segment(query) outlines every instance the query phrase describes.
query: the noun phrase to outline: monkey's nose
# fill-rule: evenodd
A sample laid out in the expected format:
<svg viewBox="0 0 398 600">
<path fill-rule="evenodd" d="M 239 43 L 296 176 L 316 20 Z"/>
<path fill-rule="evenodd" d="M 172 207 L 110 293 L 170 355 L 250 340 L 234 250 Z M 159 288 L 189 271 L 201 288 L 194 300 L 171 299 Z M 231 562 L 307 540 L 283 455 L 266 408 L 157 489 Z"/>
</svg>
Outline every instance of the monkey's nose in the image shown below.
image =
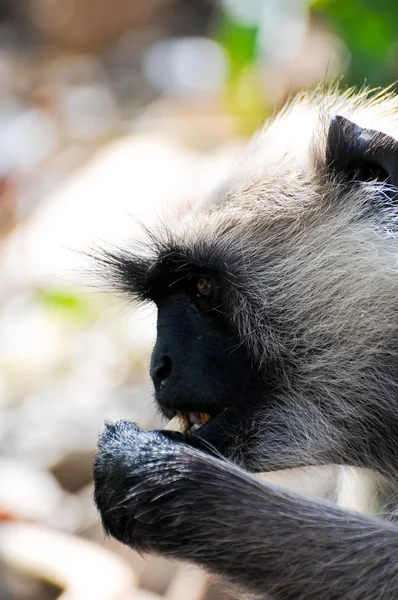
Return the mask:
<svg viewBox="0 0 398 600">
<path fill-rule="evenodd" d="M 166 385 L 168 379 L 171 374 L 172 370 L 172 363 L 171 358 L 167 355 L 163 355 L 152 364 L 150 368 L 150 375 L 153 381 L 156 390 Z"/>
</svg>

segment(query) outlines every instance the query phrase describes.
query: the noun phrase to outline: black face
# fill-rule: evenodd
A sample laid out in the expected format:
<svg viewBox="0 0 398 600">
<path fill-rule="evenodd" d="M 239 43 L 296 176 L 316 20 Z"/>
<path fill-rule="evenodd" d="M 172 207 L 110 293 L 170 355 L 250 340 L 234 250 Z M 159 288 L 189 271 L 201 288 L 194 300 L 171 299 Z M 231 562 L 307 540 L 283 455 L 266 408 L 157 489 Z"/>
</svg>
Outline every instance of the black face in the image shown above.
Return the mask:
<svg viewBox="0 0 398 600">
<path fill-rule="evenodd" d="M 388 423 L 392 432 L 397 430 L 395 416 L 379 419 L 379 403 L 372 399 L 360 425 L 354 427 L 347 414 L 352 415 L 352 401 L 363 392 L 343 387 L 337 403 L 331 401 L 340 390 L 332 381 L 332 393 L 328 393 L 328 380 L 322 381 L 318 371 L 315 386 L 307 383 L 306 356 L 319 351 L 312 345 L 306 347 L 305 322 L 294 322 L 289 314 L 283 316 L 283 297 L 280 306 L 270 301 L 266 313 L 265 294 L 273 293 L 264 280 L 256 282 L 255 277 L 269 262 L 274 275 L 281 247 L 272 248 L 264 234 L 264 249 L 259 243 L 257 219 L 268 218 L 259 212 L 242 224 L 231 214 L 227 203 L 225 208 L 226 220 L 216 218 L 213 229 L 210 211 L 198 232 L 175 235 L 164 230 L 148 232 L 149 245 L 136 251 L 105 252 L 100 260 L 118 289 L 145 302 L 154 302 L 158 309 L 158 336 L 151 362 L 151 375 L 154 383 L 156 400 L 162 412 L 169 418 L 179 413 L 186 415 L 191 423 L 197 423 L 198 413 L 207 413 L 212 418 L 199 428 L 188 432 L 183 440 L 189 443 L 201 442 L 203 447 L 213 448 L 250 470 L 267 470 L 335 462 L 369 467 L 369 451 L 371 440 L 376 440 L 374 454 L 390 456 L 395 452 L 395 438 L 390 435 L 373 435 L 375 421 Z M 370 200 L 361 207 L 361 218 L 370 214 L 380 230 L 385 226 L 395 232 L 397 219 L 398 179 L 398 141 L 382 133 L 362 128 L 344 117 L 336 116 L 331 121 L 327 140 L 325 162 L 320 183 L 326 183 L 327 205 L 330 197 L 336 202 L 349 202 L 352 190 Z M 392 398 L 396 392 L 394 380 L 369 371 L 363 376 L 378 384 L 377 397 Z M 287 273 L 285 266 L 288 249 L 281 234 L 282 252 L 281 276 Z M 380 443 L 392 439 L 392 447 Z M 342 410 L 346 396 L 348 411 Z M 321 358 L 324 347 L 323 341 L 319 349 Z M 242 254 L 242 247 L 250 250 Z M 246 351 L 246 340 L 251 359 Z"/>
<path fill-rule="evenodd" d="M 258 400 L 260 389 L 264 390 L 264 383 L 252 368 L 243 345 L 229 328 L 223 309 L 225 300 L 222 282 L 216 275 L 188 273 L 175 284 L 164 286 L 164 280 L 154 287 L 152 294 L 158 308 L 157 339 L 151 360 L 150 373 L 154 384 L 156 401 L 164 415 L 169 418 L 182 413 L 194 424 L 199 413 L 207 413 L 212 419 L 195 432 L 191 431 L 188 435 L 205 440 L 224 453 L 248 412 Z"/>
</svg>

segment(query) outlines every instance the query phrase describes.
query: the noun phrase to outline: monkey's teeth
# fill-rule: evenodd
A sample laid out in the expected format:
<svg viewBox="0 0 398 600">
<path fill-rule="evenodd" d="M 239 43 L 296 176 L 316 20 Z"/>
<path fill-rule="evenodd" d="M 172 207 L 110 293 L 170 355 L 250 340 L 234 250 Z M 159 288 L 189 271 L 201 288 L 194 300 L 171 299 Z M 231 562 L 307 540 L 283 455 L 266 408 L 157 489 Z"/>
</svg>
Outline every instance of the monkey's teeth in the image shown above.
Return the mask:
<svg viewBox="0 0 398 600">
<path fill-rule="evenodd" d="M 165 430 L 174 431 L 181 433 L 187 433 L 188 431 L 195 432 L 204 424 L 210 419 L 210 416 L 205 413 L 189 413 L 187 414 L 179 414 L 172 418 L 166 425 L 163 429 Z"/>
<path fill-rule="evenodd" d="M 187 418 L 182 415 L 177 415 L 171 419 L 166 425 L 163 430 L 175 431 L 181 433 L 185 433 L 188 431 L 190 424 Z"/>
<path fill-rule="evenodd" d="M 200 416 L 202 424 L 204 424 L 208 422 L 211 418 L 209 414 L 205 413 L 200 413 Z"/>
</svg>

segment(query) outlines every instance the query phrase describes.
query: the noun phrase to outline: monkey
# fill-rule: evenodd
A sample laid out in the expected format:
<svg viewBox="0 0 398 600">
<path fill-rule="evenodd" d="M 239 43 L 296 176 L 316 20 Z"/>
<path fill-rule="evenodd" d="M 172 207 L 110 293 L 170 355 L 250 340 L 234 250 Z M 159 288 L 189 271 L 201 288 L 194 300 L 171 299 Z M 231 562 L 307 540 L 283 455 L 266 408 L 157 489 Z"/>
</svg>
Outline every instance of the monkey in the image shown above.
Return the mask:
<svg viewBox="0 0 398 600">
<path fill-rule="evenodd" d="M 398 598 L 398 528 L 394 521 L 398 452 L 398 100 L 392 92 L 319 90 L 302 93 L 263 126 L 215 190 L 175 218 L 148 231 L 141 242 L 124 249 L 106 249 L 97 257 L 103 278 L 127 297 L 154 304 L 157 309 L 157 337 L 149 366 L 157 406 L 166 418 L 180 418 L 184 431 L 144 431 L 129 421 L 106 423 L 100 435 L 94 466 L 95 500 L 106 532 L 134 549 L 194 563 L 224 578 L 240 592 L 259 599 L 288 600 L 388 600 Z M 261 480 L 256 472 L 334 464 L 368 468 L 386 479 L 391 487 L 390 516 L 385 519 L 343 510 L 327 500 L 310 499 Z"/>
</svg>

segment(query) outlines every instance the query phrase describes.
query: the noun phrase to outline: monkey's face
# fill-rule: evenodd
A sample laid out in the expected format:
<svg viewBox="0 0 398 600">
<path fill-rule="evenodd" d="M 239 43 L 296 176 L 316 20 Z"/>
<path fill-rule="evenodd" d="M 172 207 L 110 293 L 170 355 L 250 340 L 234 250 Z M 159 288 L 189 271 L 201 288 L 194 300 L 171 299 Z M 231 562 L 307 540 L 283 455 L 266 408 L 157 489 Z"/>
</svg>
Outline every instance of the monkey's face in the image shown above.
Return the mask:
<svg viewBox="0 0 398 600">
<path fill-rule="evenodd" d="M 267 385 L 260 373 L 254 369 L 247 354 L 247 349 L 229 325 L 224 306 L 228 303 L 227 286 L 220 274 L 182 266 L 174 261 L 163 260 L 162 276 L 158 276 L 151 289 L 151 296 L 157 307 L 158 312 L 156 344 L 152 354 L 150 372 L 153 381 L 156 401 L 167 419 L 180 414 L 187 433 L 210 443 L 223 453 L 227 452 L 231 441 L 244 433 L 239 424 L 248 422 L 250 414 L 263 396 Z M 205 414 L 207 422 L 202 425 Z"/>
<path fill-rule="evenodd" d="M 342 117 L 335 117 L 323 129 L 322 143 L 311 143 L 305 167 L 287 153 L 271 168 L 255 165 L 260 171 L 255 177 L 236 183 L 209 208 L 193 215 L 178 232 L 150 233 L 150 243 L 143 253 L 107 253 L 102 259 L 123 291 L 156 304 L 158 312 L 157 337 L 150 368 L 157 403 L 165 416 L 183 415 L 187 426 L 183 441 L 216 450 L 254 471 L 334 462 L 375 467 L 375 456 L 397 452 L 388 445 L 398 427 L 398 417 L 390 398 L 398 398 L 397 319 L 398 276 L 397 261 L 397 234 L 398 141 L 384 134 L 363 128 Z"/>
</svg>

